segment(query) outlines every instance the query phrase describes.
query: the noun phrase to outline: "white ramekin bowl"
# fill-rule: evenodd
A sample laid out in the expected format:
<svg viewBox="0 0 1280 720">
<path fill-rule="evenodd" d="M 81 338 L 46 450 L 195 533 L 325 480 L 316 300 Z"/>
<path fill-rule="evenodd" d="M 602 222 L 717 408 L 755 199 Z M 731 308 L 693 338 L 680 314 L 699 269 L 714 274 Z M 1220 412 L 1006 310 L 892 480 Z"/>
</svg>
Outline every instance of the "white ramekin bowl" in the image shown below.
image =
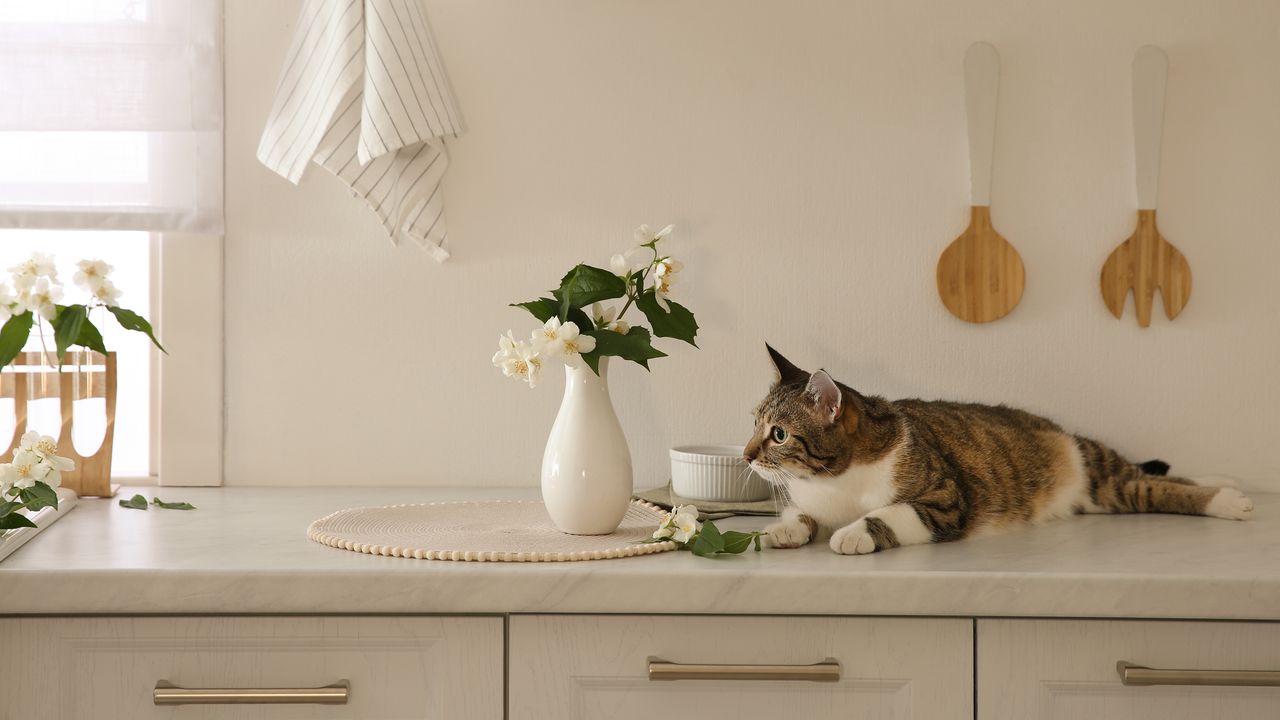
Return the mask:
<svg viewBox="0 0 1280 720">
<path fill-rule="evenodd" d="M 763 500 L 771 496 L 768 482 L 750 470 L 743 458 L 743 447 L 732 445 L 697 445 L 670 449 L 672 488 L 675 494 L 687 499 L 729 502 L 745 502 Z"/>
</svg>

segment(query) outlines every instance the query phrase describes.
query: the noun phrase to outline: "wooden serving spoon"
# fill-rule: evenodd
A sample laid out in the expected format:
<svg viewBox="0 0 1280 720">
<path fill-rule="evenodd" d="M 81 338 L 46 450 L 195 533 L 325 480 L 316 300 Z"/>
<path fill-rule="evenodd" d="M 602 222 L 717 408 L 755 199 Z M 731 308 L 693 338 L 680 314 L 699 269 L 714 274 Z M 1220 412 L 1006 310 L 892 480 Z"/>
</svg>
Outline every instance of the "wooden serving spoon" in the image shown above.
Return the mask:
<svg viewBox="0 0 1280 720">
<path fill-rule="evenodd" d="M 1154 46 L 1145 46 L 1138 51 L 1133 64 L 1133 105 L 1136 179 L 1139 210 L 1137 226 L 1133 234 L 1111 253 L 1101 270 L 1101 292 L 1108 308 L 1116 318 L 1121 318 L 1128 293 L 1133 290 L 1136 313 L 1140 327 L 1149 327 L 1155 289 L 1160 290 L 1166 315 L 1172 321 L 1188 303 L 1191 290 L 1191 271 L 1185 256 L 1159 234 L 1156 223 L 1159 168 L 1168 60 L 1163 50 Z"/>
<path fill-rule="evenodd" d="M 937 288 L 943 303 L 952 314 L 963 320 L 974 323 L 990 322 L 1006 315 L 1018 304 L 1024 290 L 1025 274 L 1023 262 L 1014 247 L 994 230 L 990 215 L 990 192 L 999 79 L 999 57 L 994 47 L 986 43 L 975 43 L 967 49 L 965 59 L 966 108 L 971 166 L 971 221 L 967 229 L 943 251 L 937 266 Z"/>
</svg>

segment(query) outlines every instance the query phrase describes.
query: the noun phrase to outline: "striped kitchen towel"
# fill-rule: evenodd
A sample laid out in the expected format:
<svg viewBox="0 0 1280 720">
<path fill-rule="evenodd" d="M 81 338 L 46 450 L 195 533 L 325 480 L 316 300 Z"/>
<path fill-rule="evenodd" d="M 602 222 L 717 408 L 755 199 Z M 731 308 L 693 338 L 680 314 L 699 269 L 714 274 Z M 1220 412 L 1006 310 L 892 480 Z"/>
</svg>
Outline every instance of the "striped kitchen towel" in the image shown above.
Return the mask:
<svg viewBox="0 0 1280 720">
<path fill-rule="evenodd" d="M 312 160 L 339 177 L 375 211 L 393 242 L 406 235 L 424 245 L 438 262 L 449 257 L 440 185 L 448 160 L 443 138 L 464 130 L 419 0 L 305 0 L 256 157 L 265 165 L 296 185 Z"/>
</svg>

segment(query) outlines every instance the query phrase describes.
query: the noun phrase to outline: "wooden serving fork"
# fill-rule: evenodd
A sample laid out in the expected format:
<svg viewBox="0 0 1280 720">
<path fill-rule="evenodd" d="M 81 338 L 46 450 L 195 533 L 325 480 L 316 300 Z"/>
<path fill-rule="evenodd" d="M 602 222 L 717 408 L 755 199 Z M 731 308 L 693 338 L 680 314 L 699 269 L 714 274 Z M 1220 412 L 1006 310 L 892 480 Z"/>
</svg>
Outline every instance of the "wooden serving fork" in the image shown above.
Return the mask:
<svg viewBox="0 0 1280 720">
<path fill-rule="evenodd" d="M 1133 64 L 1133 104 L 1137 195 L 1139 205 L 1137 226 L 1133 234 L 1111 253 L 1101 270 L 1101 291 L 1106 305 L 1115 317 L 1121 318 L 1128 293 L 1133 290 L 1136 313 L 1140 327 L 1149 327 L 1155 289 L 1160 290 L 1166 315 L 1171 321 L 1184 309 L 1191 292 L 1191 271 L 1185 256 L 1159 234 L 1156 221 L 1159 168 L 1168 60 L 1163 50 L 1154 46 L 1144 46 L 1138 51 Z"/>
</svg>

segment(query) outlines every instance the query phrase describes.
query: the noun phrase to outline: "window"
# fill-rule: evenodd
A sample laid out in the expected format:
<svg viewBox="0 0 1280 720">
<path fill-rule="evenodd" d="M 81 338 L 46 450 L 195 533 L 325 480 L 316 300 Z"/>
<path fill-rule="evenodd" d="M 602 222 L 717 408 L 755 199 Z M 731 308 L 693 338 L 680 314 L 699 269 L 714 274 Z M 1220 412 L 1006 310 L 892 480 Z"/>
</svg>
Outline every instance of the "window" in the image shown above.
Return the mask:
<svg viewBox="0 0 1280 720">
<path fill-rule="evenodd" d="M 117 404 L 112 473 L 117 480 L 160 474 L 161 484 L 219 484 L 221 480 L 221 379 L 222 87 L 222 1 L 216 0 L 33 0 L 0 3 L 0 281 L 8 281 L 7 269 L 37 251 L 55 255 L 66 301 L 80 302 L 85 294 L 72 283 L 77 259 L 101 259 L 114 266 L 113 281 L 124 293 L 120 305 L 152 319 L 172 356 L 158 355 L 143 334 L 122 330 L 111 317 L 94 318 L 108 349 L 118 353 Z M 102 399 L 77 400 L 74 442 L 81 453 L 92 453 L 102 435 Z M 60 415 L 56 400 L 38 400 L 28 406 L 30 427 L 56 435 Z M 0 400 L 0 444 L 13 432 L 12 400 Z M 26 349 L 40 351 L 41 341 L 34 333 Z"/>
<path fill-rule="evenodd" d="M 88 298 L 72 281 L 76 261 L 88 258 L 104 260 L 113 266 L 113 282 L 123 290 L 121 305 L 150 318 L 151 314 L 152 237 L 149 233 L 133 232 L 0 230 L 0 282 L 8 282 L 8 269 L 36 252 L 52 253 L 57 261 L 58 278 L 65 292 L 64 302 L 81 302 Z M 125 331 L 103 310 L 95 310 L 91 320 L 102 331 L 106 348 L 117 353 L 117 401 L 112 473 L 114 478 L 143 478 L 152 474 L 151 456 L 152 436 L 152 352 L 149 340 L 140 333 Z M 74 442 L 81 454 L 87 455 L 97 448 L 105 429 L 105 402 L 100 398 L 77 400 Z M 28 428 L 57 438 L 60 421 L 58 400 L 53 397 L 28 401 Z M 11 436 L 14 428 L 13 399 L 0 399 L 0 443 Z M 48 348 L 52 359 L 53 342 L 48 331 L 42 340 L 34 331 L 25 349 L 33 352 Z"/>
</svg>

